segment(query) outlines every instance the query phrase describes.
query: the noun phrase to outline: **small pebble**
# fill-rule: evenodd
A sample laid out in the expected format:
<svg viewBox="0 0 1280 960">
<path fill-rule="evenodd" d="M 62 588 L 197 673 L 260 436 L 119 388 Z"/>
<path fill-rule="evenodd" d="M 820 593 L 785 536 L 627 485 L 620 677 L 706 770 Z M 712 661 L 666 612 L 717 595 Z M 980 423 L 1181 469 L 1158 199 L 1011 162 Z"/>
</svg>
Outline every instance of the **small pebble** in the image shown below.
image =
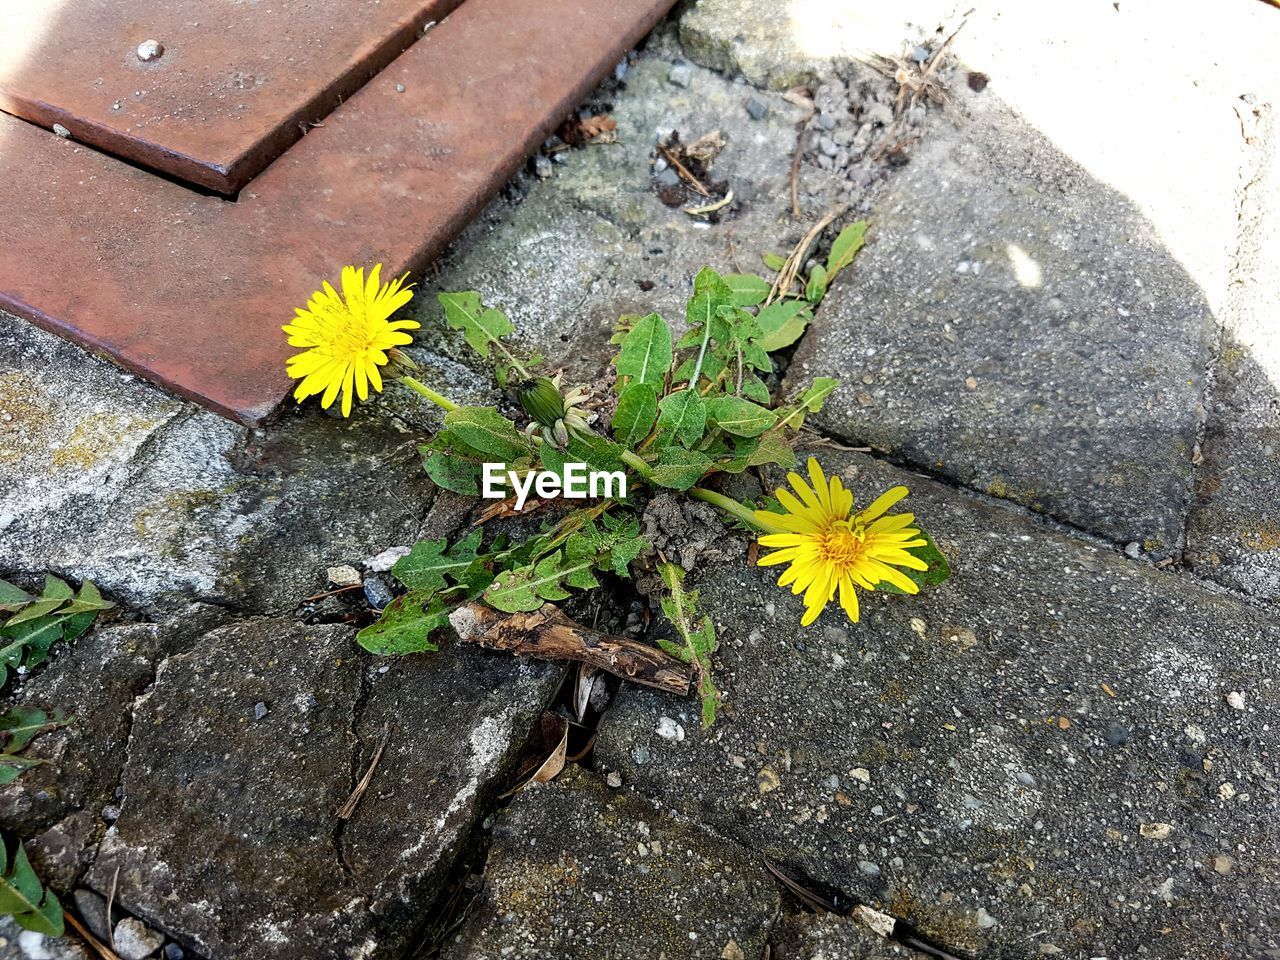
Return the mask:
<svg viewBox="0 0 1280 960">
<path fill-rule="evenodd" d="M 396 92 L 400 93 L 404 93 L 406 90 L 406 86 L 402 83 L 396 83 L 395 88 Z"/>
<path fill-rule="evenodd" d="M 1231 871 L 1234 865 L 1234 860 L 1229 854 L 1220 853 L 1213 856 L 1210 861 L 1213 870 L 1220 875 L 1228 875 Z"/>
<path fill-rule="evenodd" d="M 631 755 L 635 763 L 639 765 L 644 765 L 650 762 L 651 754 L 647 747 L 638 746 L 632 749 Z"/>
<path fill-rule="evenodd" d="M 539 154 L 534 157 L 534 173 L 541 179 L 549 179 L 553 174 L 553 166 L 551 160 L 546 156 Z"/>
<path fill-rule="evenodd" d="M 1237 691 L 1232 691 L 1226 695 L 1226 703 L 1234 709 L 1243 711 L 1246 707 L 1244 695 Z"/>
<path fill-rule="evenodd" d="M 390 588 L 381 578 L 375 576 L 366 578 L 363 585 L 366 599 L 371 606 L 379 610 L 383 609 L 393 601 L 394 597 Z"/>
<path fill-rule="evenodd" d="M 1135 541 L 1127 544 L 1124 548 L 1125 555 L 1132 559 L 1141 559 L 1142 555 L 1142 545 Z"/>
<path fill-rule="evenodd" d="M 981 92 L 985 89 L 989 82 L 989 76 L 982 72 L 973 71 L 967 75 L 967 84 L 972 91 L 977 92 Z"/>
<path fill-rule="evenodd" d="M 656 731 L 659 736 L 665 739 L 682 743 L 685 738 L 685 731 L 683 727 L 673 719 L 666 716 L 660 717 Z"/>
<path fill-rule="evenodd" d="M 750 118 L 757 121 L 765 119 L 768 115 L 769 109 L 767 104 L 759 98 L 752 96 L 746 101 L 745 108 Z"/>
<path fill-rule="evenodd" d="M 881 871 L 877 864 L 873 862 L 861 859 L 858 863 L 858 867 L 861 873 L 868 876 L 876 876 L 880 875 Z"/>
<path fill-rule="evenodd" d="M 109 926 L 106 914 L 106 898 L 93 891 L 83 888 L 77 888 L 73 894 L 76 910 L 91 932 L 100 939 L 106 941 L 109 937 Z"/>
<path fill-rule="evenodd" d="M 930 56 L 930 52 L 928 48 L 922 45 L 918 45 L 913 49 L 912 57 L 917 63 L 922 65 L 927 62 Z"/>
<path fill-rule="evenodd" d="M 150 39 L 140 43 L 136 49 L 136 55 L 139 60 L 145 62 L 151 62 L 156 60 L 163 56 L 165 49 L 162 43 L 154 39 Z"/>
<path fill-rule="evenodd" d="M 326 574 L 328 582 L 335 587 L 341 587 L 356 586 L 362 584 L 362 577 L 355 567 L 348 565 L 340 565 L 327 568 Z"/>
<path fill-rule="evenodd" d="M 6 530 L 9 527 L 15 522 L 16 518 L 12 513 L 0 513 L 0 531 Z"/>
<path fill-rule="evenodd" d="M 611 788 L 616 789 L 621 787 L 623 783 L 622 777 L 620 773 L 616 771 L 610 771 L 606 777 L 606 784 Z"/>
<path fill-rule="evenodd" d="M 120 808 L 115 805 L 106 805 L 101 810 L 101 815 L 104 820 L 111 822 L 118 820 L 121 814 Z"/>
<path fill-rule="evenodd" d="M 58 136 L 64 138 L 71 138 L 71 133 L 68 128 L 59 123 L 54 123 L 51 130 Z"/>
<path fill-rule="evenodd" d="M 668 76 L 669 83 L 682 87 L 687 88 L 691 85 L 692 79 L 692 68 L 687 64 L 682 62 L 678 62 L 671 67 Z"/>
<path fill-rule="evenodd" d="M 257 702 L 254 707 L 254 720 L 262 720 L 269 712 L 269 708 L 265 702 Z"/>
<path fill-rule="evenodd" d="M 384 572 L 390 570 L 398 560 L 411 552 L 411 548 L 406 546 L 393 546 L 374 556 L 365 560 L 364 565 L 367 569 L 373 572 Z"/>
<path fill-rule="evenodd" d="M 998 921 L 985 910 L 985 908 L 979 907 L 976 914 L 975 922 L 979 929 L 989 929 L 997 925 Z"/>
<path fill-rule="evenodd" d="M 824 135 L 820 137 L 818 142 L 819 148 L 825 156 L 833 158 L 839 153 L 839 147 L 831 137 Z"/>
<path fill-rule="evenodd" d="M 1122 724 L 1118 723 L 1113 723 L 1108 726 L 1104 732 L 1104 738 L 1111 746 L 1120 746 L 1128 742 L 1131 736 L 1129 729 Z"/>
<path fill-rule="evenodd" d="M 116 925 L 114 932 L 114 952 L 123 960 L 143 960 L 160 949 L 164 943 L 164 936 L 149 928 L 135 918 L 130 917 L 122 920 Z"/>
<path fill-rule="evenodd" d="M 871 775 L 869 769 L 862 767 L 854 768 L 849 771 L 850 776 L 862 783 L 869 784 L 871 780 Z"/>
<path fill-rule="evenodd" d="M 45 935 L 36 931 L 24 930 L 18 934 L 18 946 L 25 960 L 53 960 L 54 956 L 45 945 Z"/>
</svg>

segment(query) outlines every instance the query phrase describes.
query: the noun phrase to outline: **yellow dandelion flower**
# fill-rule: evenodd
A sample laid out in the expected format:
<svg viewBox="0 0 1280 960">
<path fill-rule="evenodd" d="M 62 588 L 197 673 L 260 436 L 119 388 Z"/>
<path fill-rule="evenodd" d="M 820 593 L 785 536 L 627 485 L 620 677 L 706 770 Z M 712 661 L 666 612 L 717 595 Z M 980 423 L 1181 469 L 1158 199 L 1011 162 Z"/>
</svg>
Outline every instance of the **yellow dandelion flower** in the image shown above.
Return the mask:
<svg viewBox="0 0 1280 960">
<path fill-rule="evenodd" d="M 760 558 L 760 566 L 790 563 L 779 579 L 779 586 L 791 586 L 793 594 L 804 593 L 805 612 L 800 625 L 810 625 L 839 591 L 841 607 L 855 624 L 860 619 L 856 588 L 870 590 L 883 581 L 912 594 L 918 592 L 917 584 L 895 567 L 925 571 L 929 565 L 907 551 L 926 544 L 911 514 L 885 515 L 887 510 L 909 493 L 902 485 L 888 490 L 864 510 L 853 514 L 854 497 L 834 475 L 829 481 L 815 459 L 807 461 L 812 488 L 797 472 L 787 476 L 799 499 L 786 489 L 779 489 L 776 497 L 787 513 L 755 510 L 755 517 L 762 525 L 777 531 L 758 537 L 762 546 L 779 549 Z"/>
<path fill-rule="evenodd" d="M 388 319 L 414 295 L 404 283 L 407 274 L 386 284 L 380 282 L 381 263 L 373 267 L 366 281 L 363 268 L 344 267 L 341 274 L 341 296 L 328 281 L 309 299 L 306 309 L 295 308 L 296 318 L 282 327 L 291 346 L 308 348 L 286 361 L 288 376 L 301 381 L 293 394 L 297 402 L 322 392 L 321 405 L 328 409 L 341 390 L 343 417 L 350 415 L 353 394 L 366 401 L 370 385 L 380 393 L 383 381 L 378 368 L 387 364 L 392 348 L 411 343 L 413 338 L 403 331 L 419 328 L 417 321 L 404 319 L 392 322 Z"/>
</svg>

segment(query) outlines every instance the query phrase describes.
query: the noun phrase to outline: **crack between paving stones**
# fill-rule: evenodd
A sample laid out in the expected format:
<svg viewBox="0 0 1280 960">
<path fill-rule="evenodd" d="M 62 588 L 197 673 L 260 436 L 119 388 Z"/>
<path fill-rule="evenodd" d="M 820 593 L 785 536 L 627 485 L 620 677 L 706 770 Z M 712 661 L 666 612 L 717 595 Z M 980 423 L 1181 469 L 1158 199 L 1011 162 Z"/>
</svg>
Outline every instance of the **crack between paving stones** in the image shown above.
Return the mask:
<svg viewBox="0 0 1280 960">
<path fill-rule="evenodd" d="M 968 485 L 950 476 L 933 471 L 904 456 L 890 454 L 856 438 L 832 431 L 806 425 L 806 431 L 841 448 L 854 448 L 876 461 L 898 469 L 906 470 L 935 482 L 972 500 L 1019 515 L 1032 522 L 1076 541 L 1118 553 L 1124 558 L 1124 544 L 1062 518 L 1050 512 L 1037 510 L 1012 500 L 998 497 Z M 1214 594 L 1227 596 L 1251 607 L 1266 607 L 1260 599 L 1237 588 L 1203 576 L 1188 564 L 1182 556 L 1164 569 L 1146 561 L 1131 561 L 1153 569 L 1158 573 L 1181 577 Z"/>
<path fill-rule="evenodd" d="M 361 648 L 358 652 L 359 659 L 360 681 L 352 708 L 349 730 L 354 742 L 351 753 L 349 782 L 347 796 L 354 791 L 370 761 L 373 754 L 366 754 L 365 743 L 360 733 L 360 725 L 372 693 L 372 680 L 370 674 L 373 657 Z M 349 819 L 336 818 L 331 840 L 336 859 L 345 876 L 354 882 L 357 878 L 347 858 L 344 837 Z"/>
</svg>

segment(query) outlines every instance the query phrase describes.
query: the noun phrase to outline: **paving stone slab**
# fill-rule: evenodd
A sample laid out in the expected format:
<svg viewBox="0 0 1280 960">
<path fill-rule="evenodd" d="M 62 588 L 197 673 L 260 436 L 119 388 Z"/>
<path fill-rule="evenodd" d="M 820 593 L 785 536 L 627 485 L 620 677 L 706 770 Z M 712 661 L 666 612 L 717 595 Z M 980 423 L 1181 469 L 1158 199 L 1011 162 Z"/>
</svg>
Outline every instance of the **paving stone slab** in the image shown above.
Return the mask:
<svg viewBox="0 0 1280 960">
<path fill-rule="evenodd" d="M 671 960 L 688 958 L 761 957 L 780 907 L 779 890 L 756 856 L 625 793 L 609 790 L 599 778 L 573 767 L 551 784 L 526 787 L 496 822 L 480 898 L 462 935 L 444 951 L 448 960 L 552 960 L 661 957 Z"/>
<path fill-rule="evenodd" d="M 117 882 L 117 903 L 211 960 L 252 957 L 374 958 L 399 955 L 495 789 L 522 748 L 531 725 L 560 682 L 560 670 L 465 650 L 396 660 L 383 675 L 359 653 L 349 628 L 325 625 L 304 627 L 280 619 L 239 622 L 197 637 L 189 652 L 171 656 L 159 666 L 154 684 L 137 700 L 122 783 L 121 815 L 103 840 L 87 883 L 104 894 Z M 335 813 L 365 771 L 379 739 L 365 725 L 388 720 L 390 740 L 369 789 L 349 824 L 339 828 Z"/>
<path fill-rule="evenodd" d="M 939 130 L 922 144 L 876 207 L 869 240 L 848 279 L 833 286 L 790 369 L 793 384 L 820 374 L 840 377 L 850 385 L 830 400 L 816 424 L 837 436 L 874 447 L 986 492 L 1024 504 L 1116 541 L 1137 542 L 1155 558 L 1180 552 L 1206 373 L 1217 331 L 1204 295 L 1133 204 L 1097 180 L 990 95 L 951 131 Z"/>
<path fill-rule="evenodd" d="M 52 570 L 75 579 L 91 578 L 109 595 L 144 611 L 173 611 L 195 598 L 256 612 L 290 613 L 304 597 L 324 589 L 324 569 L 337 563 L 358 562 L 396 543 L 410 543 L 434 489 L 422 472 L 415 446 L 421 435 L 370 411 L 349 421 L 333 420 L 314 408 L 284 419 L 269 433 L 252 432 L 174 398 L 24 322 L 0 316 L 0 572 Z"/>
<path fill-rule="evenodd" d="M 1280 888 L 1272 853 L 1278 835 L 1276 618 L 1179 575 L 1052 531 L 1042 521 L 857 455 L 823 450 L 823 463 L 844 475 L 861 502 L 900 481 L 913 490 L 907 502 L 953 562 L 953 579 L 918 598 L 864 594 L 860 625 L 830 607 L 810 629 L 800 629 L 798 600 L 775 586 L 770 569 L 709 565 L 689 577 L 720 634 L 719 675 L 728 694 L 723 719 L 707 733 L 699 731 L 693 704 L 626 688 L 604 720 L 596 746 L 597 763 L 657 803 L 803 870 L 913 924 L 933 940 L 976 956 L 1258 957 L 1280 948 Z M 683 741 L 658 734 L 664 715 L 684 727 Z M 1243 710 L 1227 703 L 1231 693 L 1241 694 Z"/>
</svg>

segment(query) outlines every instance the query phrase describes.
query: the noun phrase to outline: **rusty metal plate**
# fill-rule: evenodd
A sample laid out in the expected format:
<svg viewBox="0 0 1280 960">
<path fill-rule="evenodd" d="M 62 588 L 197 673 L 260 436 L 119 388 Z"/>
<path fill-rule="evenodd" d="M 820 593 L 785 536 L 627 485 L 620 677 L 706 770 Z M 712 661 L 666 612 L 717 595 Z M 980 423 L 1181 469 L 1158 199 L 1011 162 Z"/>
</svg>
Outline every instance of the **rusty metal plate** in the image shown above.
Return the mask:
<svg viewBox="0 0 1280 960">
<path fill-rule="evenodd" d="M 0 109 L 51 129 L 58 123 L 76 140 L 182 180 L 223 193 L 234 193 L 421 35 L 424 24 L 443 19 L 462 0 L 271 0 L 267 3 L 218 0 L 13 0 L 0 3 Z"/>
<path fill-rule="evenodd" d="M 672 5 L 673 0 L 558 0 L 540 5 L 521 0 L 470 0 L 392 63 L 252 182 L 235 203 L 203 195 L 11 117 L 0 115 L 0 164 L 6 179 L 0 194 L 0 308 L 31 318 L 192 399 L 248 424 L 260 423 L 289 392 L 282 362 L 291 351 L 279 329 L 318 284 L 347 263 L 385 262 L 388 274 L 423 268 L 476 213 L 527 157 Z"/>
</svg>

